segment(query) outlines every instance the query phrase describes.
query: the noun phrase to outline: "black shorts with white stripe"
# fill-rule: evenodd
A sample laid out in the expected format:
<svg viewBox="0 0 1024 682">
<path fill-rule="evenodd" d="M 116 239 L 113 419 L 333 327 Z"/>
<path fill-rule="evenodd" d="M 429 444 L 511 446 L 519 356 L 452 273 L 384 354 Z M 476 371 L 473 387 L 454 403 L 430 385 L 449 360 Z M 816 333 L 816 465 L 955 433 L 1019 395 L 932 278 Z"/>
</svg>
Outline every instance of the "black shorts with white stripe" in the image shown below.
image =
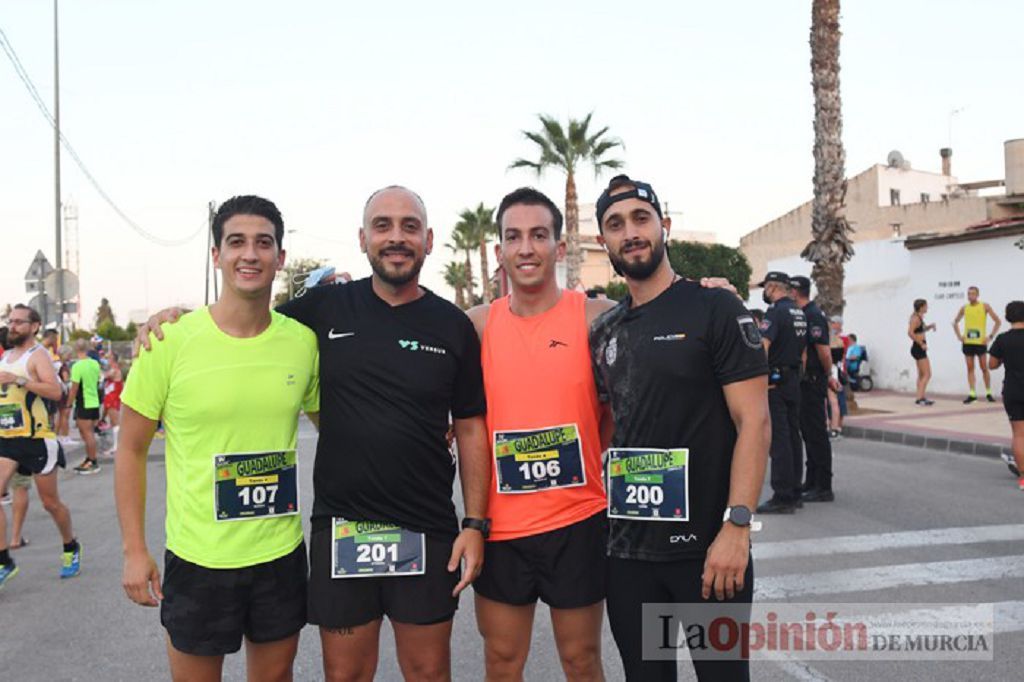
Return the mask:
<svg viewBox="0 0 1024 682">
<path fill-rule="evenodd" d="M 19 471 L 39 475 L 45 475 L 51 473 L 58 466 L 64 468 L 66 463 L 62 447 L 56 439 L 52 438 L 42 439 L 38 438 L 18 437 L 20 438 L 0 438 L 0 457 L 12 460 L 18 463 Z"/>
</svg>

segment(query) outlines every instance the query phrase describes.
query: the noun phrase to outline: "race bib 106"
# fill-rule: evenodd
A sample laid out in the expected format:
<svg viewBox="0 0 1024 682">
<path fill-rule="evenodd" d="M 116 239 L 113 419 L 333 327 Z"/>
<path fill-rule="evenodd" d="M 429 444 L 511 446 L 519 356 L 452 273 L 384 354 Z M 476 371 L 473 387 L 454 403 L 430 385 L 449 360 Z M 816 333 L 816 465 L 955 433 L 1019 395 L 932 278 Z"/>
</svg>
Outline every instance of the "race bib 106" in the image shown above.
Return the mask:
<svg viewBox="0 0 1024 682">
<path fill-rule="evenodd" d="M 608 517 L 649 521 L 689 521 L 688 492 L 688 449 L 615 448 L 608 451 L 607 474 Z"/>
<path fill-rule="evenodd" d="M 494 450 L 498 493 L 529 493 L 560 488 L 580 486 L 586 483 L 579 432 L 576 424 L 517 431 L 495 431 Z"/>
<path fill-rule="evenodd" d="M 425 572 L 425 537 L 423 533 L 413 532 L 390 523 L 359 521 L 350 521 L 335 517 L 332 521 L 332 555 L 331 578 L 381 577 L 393 577 L 421 575 Z"/>
<path fill-rule="evenodd" d="M 216 521 L 233 521 L 292 515 L 298 513 L 297 459 L 295 450 L 285 451 L 227 454 L 214 455 L 215 517 Z"/>
</svg>

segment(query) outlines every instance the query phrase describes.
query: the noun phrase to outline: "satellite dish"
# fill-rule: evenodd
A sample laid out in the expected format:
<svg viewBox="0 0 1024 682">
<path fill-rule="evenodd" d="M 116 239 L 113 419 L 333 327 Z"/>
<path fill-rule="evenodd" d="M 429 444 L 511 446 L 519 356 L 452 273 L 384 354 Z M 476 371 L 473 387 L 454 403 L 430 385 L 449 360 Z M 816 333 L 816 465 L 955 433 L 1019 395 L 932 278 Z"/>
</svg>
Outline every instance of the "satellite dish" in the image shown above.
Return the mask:
<svg viewBox="0 0 1024 682">
<path fill-rule="evenodd" d="M 887 165 L 891 168 L 906 169 L 910 167 L 909 163 L 898 150 L 892 150 L 887 157 Z"/>
<path fill-rule="evenodd" d="M 59 298 L 59 273 L 63 273 L 63 297 L 65 301 L 75 298 L 79 292 L 79 281 L 76 275 L 72 271 L 65 269 L 53 271 L 46 276 L 44 280 L 45 290 L 48 296 L 55 300 Z"/>
</svg>

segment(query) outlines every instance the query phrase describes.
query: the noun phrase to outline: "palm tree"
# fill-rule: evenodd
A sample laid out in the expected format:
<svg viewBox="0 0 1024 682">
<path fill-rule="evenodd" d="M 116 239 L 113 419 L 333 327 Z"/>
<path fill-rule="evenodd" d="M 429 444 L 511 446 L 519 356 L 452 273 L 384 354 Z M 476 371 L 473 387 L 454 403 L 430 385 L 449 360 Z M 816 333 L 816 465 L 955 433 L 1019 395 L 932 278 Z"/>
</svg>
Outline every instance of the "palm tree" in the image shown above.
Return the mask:
<svg viewBox="0 0 1024 682">
<path fill-rule="evenodd" d="M 605 127 L 593 133 L 589 131 L 592 116 L 592 112 L 581 120 L 569 119 L 567 129 L 551 116 L 538 115 L 542 127 L 538 132 L 523 131 L 524 136 L 538 147 L 541 157 L 536 161 L 520 158 L 511 163 L 509 168 L 532 168 L 539 176 L 545 169 L 554 168 L 561 170 L 566 176 L 565 205 L 565 219 L 567 250 L 567 288 L 574 288 L 579 284 L 582 256 L 579 240 L 579 218 L 575 175 L 581 163 L 588 162 L 594 167 L 595 177 L 599 176 L 602 170 L 622 168 L 622 160 L 605 158 L 606 154 L 615 147 L 622 147 L 622 142 L 616 138 L 605 137 L 609 127 Z"/>
<path fill-rule="evenodd" d="M 812 238 L 800 255 L 814 264 L 811 274 L 817 286 L 819 306 L 829 315 L 842 314 L 844 305 L 843 283 L 844 277 L 844 263 L 852 257 L 854 251 L 850 235 L 853 231 L 845 216 L 845 153 L 841 138 L 842 128 L 841 98 L 839 84 L 839 46 L 841 33 L 839 25 L 840 0 L 813 0 L 810 38 L 812 81 L 815 103 L 814 130 L 815 136 L 814 149 L 815 170 L 813 182 Z"/>
<path fill-rule="evenodd" d="M 466 301 L 465 295 L 467 287 L 471 284 L 472 274 L 467 268 L 466 264 L 455 261 L 445 264 L 444 279 L 445 283 L 452 287 L 455 292 L 455 303 L 459 308 L 464 310 L 468 307 Z"/>
<path fill-rule="evenodd" d="M 479 250 L 481 277 L 481 296 L 484 303 L 490 303 L 493 299 L 493 294 L 487 254 L 489 240 L 498 235 L 498 229 L 493 220 L 494 208 L 487 208 L 481 201 L 476 208 L 463 210 L 460 214 L 460 220 L 455 229 L 457 231 L 462 231 L 472 236 L 472 241 Z"/>
<path fill-rule="evenodd" d="M 464 265 L 467 276 L 465 285 L 467 301 L 472 303 L 474 296 L 473 289 L 474 285 L 471 261 L 471 253 L 477 246 L 474 235 L 469 231 L 468 227 L 459 222 L 453 230 L 451 241 L 445 246 L 457 254 L 461 252 L 464 256 Z"/>
</svg>

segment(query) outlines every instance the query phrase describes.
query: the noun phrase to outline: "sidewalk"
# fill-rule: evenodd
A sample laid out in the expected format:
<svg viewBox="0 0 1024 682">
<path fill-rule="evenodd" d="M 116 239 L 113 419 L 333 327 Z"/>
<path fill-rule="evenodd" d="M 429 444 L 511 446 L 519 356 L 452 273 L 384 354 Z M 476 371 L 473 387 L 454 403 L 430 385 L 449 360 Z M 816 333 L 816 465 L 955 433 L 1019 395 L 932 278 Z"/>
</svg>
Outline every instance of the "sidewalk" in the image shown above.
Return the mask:
<svg viewBox="0 0 1024 682">
<path fill-rule="evenodd" d="M 929 407 L 916 406 L 913 395 L 875 389 L 869 393 L 855 392 L 857 406 L 844 421 L 843 436 L 967 454 L 998 457 L 1004 449 L 1009 450 L 1011 442 L 1009 425 L 1001 400 L 991 404 L 982 397 L 979 401 L 966 405 L 961 402 L 965 396 L 930 396 L 936 403 Z"/>
</svg>

